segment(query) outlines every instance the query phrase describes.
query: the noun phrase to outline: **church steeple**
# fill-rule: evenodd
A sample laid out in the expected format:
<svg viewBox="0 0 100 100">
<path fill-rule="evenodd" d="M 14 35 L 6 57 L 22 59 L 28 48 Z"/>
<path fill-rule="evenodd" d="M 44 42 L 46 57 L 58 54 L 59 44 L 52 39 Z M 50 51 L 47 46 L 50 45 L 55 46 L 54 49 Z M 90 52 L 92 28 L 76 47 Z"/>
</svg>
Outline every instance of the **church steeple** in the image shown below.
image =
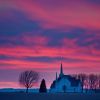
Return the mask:
<svg viewBox="0 0 100 100">
<path fill-rule="evenodd" d="M 61 78 L 64 74 L 63 73 L 63 67 L 61 62 L 60 73 L 59 77 L 60 76 Z"/>
</svg>

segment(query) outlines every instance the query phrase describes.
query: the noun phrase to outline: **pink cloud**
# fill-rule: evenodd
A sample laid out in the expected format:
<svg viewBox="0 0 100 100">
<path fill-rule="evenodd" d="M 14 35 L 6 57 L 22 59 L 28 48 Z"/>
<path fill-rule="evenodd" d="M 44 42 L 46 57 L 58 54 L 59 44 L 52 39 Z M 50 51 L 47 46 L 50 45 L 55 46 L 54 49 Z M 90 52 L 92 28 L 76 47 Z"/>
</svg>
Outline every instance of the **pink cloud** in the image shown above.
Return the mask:
<svg viewBox="0 0 100 100">
<path fill-rule="evenodd" d="M 99 11 L 100 7 L 94 5 L 82 0 L 81 1 L 79 0 L 75 2 L 73 1 L 66 1 L 64 0 L 60 2 L 56 1 L 58 0 L 52 1 L 55 3 L 50 2 L 49 0 L 42 3 L 38 1 L 26 0 L 22 1 L 18 0 L 9 0 L 11 1 L 4 3 L 7 5 L 11 5 L 7 7 L 11 8 L 10 7 L 13 9 L 16 9 L 25 13 L 28 18 L 32 20 L 38 20 L 36 21 L 40 22 L 41 27 L 46 28 L 56 28 L 70 26 L 74 26 L 86 28 L 92 29 L 91 28 L 95 29 L 99 29 L 100 27 L 100 22 L 99 24 L 100 18 L 100 16 Z"/>
<path fill-rule="evenodd" d="M 100 62 L 100 51 L 94 47 L 98 46 L 98 42 L 94 42 L 88 46 L 80 46 L 76 43 L 78 39 L 69 39 L 65 37 L 61 41 L 62 46 L 56 47 L 51 47 L 46 44 L 51 41 L 49 37 L 41 36 L 32 36 L 28 34 L 23 33 L 21 37 L 15 37 L 12 36 L 8 38 L 7 36 L 0 37 L 1 40 L 15 41 L 18 40 L 25 43 L 25 45 L 14 45 L 8 43 L 6 46 L 4 45 L 0 47 L 0 55 L 11 57 L 14 57 L 15 59 L 10 58 L 5 60 L 6 59 L 0 59 L 0 69 L 10 69 L 14 70 L 21 69 L 34 69 L 43 72 L 49 72 L 51 71 L 56 72 L 57 69 L 59 69 L 60 61 L 54 60 L 56 61 L 50 62 L 43 62 L 35 61 L 23 60 L 23 58 L 28 57 L 42 57 L 42 56 L 50 58 L 59 57 L 63 57 L 67 60 L 63 60 L 63 65 L 65 69 L 65 73 L 78 73 L 83 72 L 90 73 L 92 72 L 99 73 L 100 67 L 99 68 Z M 18 20 L 11 14 L 5 10 L 16 10 L 24 14 L 26 19 L 30 21 L 36 21 L 40 26 L 40 28 L 46 29 L 56 29 L 60 31 L 60 32 L 64 31 L 69 32 L 70 29 L 74 27 L 75 28 L 79 27 L 80 28 L 85 28 L 93 31 L 87 31 L 87 33 L 82 34 L 81 37 L 84 37 L 91 34 L 97 34 L 93 36 L 95 37 L 89 37 L 85 39 L 81 42 L 86 43 L 96 40 L 95 41 L 99 40 L 100 34 L 99 29 L 100 31 L 100 15 L 99 11 L 100 7 L 92 3 L 90 3 L 85 0 L 76 0 L 78 1 L 72 0 L 73 1 L 67 0 L 38 0 L 0 0 L 0 13 L 1 11 L 0 18 L 2 19 L 6 19 L 7 18 L 12 20 L 12 18 L 17 23 Z M 18 84 L 14 82 L 0 82 L 0 87 L 18 87 Z M 44 30 L 40 29 L 40 32 Z M 48 84 L 50 85 L 49 81 Z M 36 34 L 38 33 L 33 33 Z M 53 33 L 56 34 L 58 33 Z"/>
<path fill-rule="evenodd" d="M 47 70 L 49 69 L 54 70 L 56 68 L 57 70 L 58 66 L 57 68 L 58 62 L 60 65 L 60 62 L 56 60 L 55 61 L 51 63 L 52 62 L 41 62 L 35 61 L 21 60 L 18 58 L 31 57 L 38 57 L 43 56 L 51 58 L 58 57 L 63 57 L 67 59 L 77 60 L 75 61 L 70 62 L 69 60 L 63 61 L 63 64 L 67 70 L 67 68 L 69 69 L 70 67 L 70 71 L 68 72 L 72 72 L 74 70 L 76 72 L 84 70 L 82 69 L 87 70 L 90 68 L 91 68 L 91 71 L 98 72 L 99 67 L 100 61 L 99 55 L 95 55 L 91 54 L 92 53 L 87 54 L 87 52 L 91 52 L 87 50 L 87 47 L 79 47 L 76 45 L 77 46 L 73 48 L 74 42 L 72 42 L 71 45 L 73 47 L 68 48 L 62 47 L 64 48 L 53 48 L 42 46 L 36 46 L 35 48 L 29 47 L 20 46 L 14 47 L 8 47 L 10 48 L 6 47 L 0 48 L 0 54 L 2 55 L 15 57 L 17 59 L 1 60 L 0 59 L 0 64 L 3 65 L 8 65 L 3 68 L 2 66 L 1 69 L 8 69 L 6 68 L 15 69 L 25 69 L 30 68 L 30 69 L 34 68 L 34 69 L 43 71 L 43 70 L 47 69 Z M 95 52 L 100 54 L 100 52 L 99 51 L 94 49 L 93 51 L 94 53 L 95 54 Z M 71 40 L 67 40 L 68 43 L 69 42 Z M 66 41 L 65 42 L 66 44 Z"/>
<path fill-rule="evenodd" d="M 24 35 L 21 40 L 27 44 L 27 43 L 32 44 L 39 45 L 37 46 L 41 45 L 39 46 L 46 45 L 48 42 L 49 40 L 50 39 L 44 36 L 32 36 Z"/>
</svg>

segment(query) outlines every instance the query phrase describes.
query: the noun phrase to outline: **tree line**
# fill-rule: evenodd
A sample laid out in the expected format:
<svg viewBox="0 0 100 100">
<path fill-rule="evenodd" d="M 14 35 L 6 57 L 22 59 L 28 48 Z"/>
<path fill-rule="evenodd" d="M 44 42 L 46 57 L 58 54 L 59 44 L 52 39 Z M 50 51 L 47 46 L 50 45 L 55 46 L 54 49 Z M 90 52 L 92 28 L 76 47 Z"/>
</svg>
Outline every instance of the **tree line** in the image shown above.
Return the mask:
<svg viewBox="0 0 100 100">
<path fill-rule="evenodd" d="M 81 83 L 82 91 L 83 93 L 83 89 L 84 90 L 88 91 L 86 90 L 92 90 L 96 91 L 96 90 L 100 89 L 100 74 L 87 74 L 89 75 L 85 74 L 76 74 L 71 76 L 76 77 L 74 78 L 79 79 Z"/>
<path fill-rule="evenodd" d="M 85 89 L 87 91 L 88 90 L 92 90 L 96 91 L 96 90 L 100 89 L 100 73 L 99 75 L 95 74 L 91 74 L 87 75 L 88 74 L 84 74 L 80 73 L 82 74 L 75 74 L 70 76 L 77 78 L 75 79 L 79 79 L 81 84 L 80 84 L 82 88 L 82 93 Z M 26 88 L 26 93 L 28 93 L 29 88 L 33 87 L 35 83 L 37 83 L 39 79 L 39 73 L 34 71 L 28 70 L 30 71 L 25 71 L 20 74 L 19 77 L 19 81 L 20 85 Z M 39 90 L 40 94 L 42 92 L 44 92 L 42 93 L 47 92 L 47 87 L 46 86 L 45 79 L 42 79 Z"/>
</svg>

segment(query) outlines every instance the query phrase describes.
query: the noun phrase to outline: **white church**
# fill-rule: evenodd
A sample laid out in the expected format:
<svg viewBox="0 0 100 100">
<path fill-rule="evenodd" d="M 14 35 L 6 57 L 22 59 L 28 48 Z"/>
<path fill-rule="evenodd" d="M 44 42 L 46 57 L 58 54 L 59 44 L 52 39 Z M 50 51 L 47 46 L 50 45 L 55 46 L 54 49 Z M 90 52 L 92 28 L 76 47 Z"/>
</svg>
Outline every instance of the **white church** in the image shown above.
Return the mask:
<svg viewBox="0 0 100 100">
<path fill-rule="evenodd" d="M 63 70 L 62 63 L 61 65 L 59 77 L 57 77 L 57 72 L 56 74 L 56 78 L 51 85 L 50 90 L 50 92 L 81 92 L 82 89 L 80 80 L 75 78 L 76 77 L 73 77 L 69 75 L 64 75 Z"/>
</svg>

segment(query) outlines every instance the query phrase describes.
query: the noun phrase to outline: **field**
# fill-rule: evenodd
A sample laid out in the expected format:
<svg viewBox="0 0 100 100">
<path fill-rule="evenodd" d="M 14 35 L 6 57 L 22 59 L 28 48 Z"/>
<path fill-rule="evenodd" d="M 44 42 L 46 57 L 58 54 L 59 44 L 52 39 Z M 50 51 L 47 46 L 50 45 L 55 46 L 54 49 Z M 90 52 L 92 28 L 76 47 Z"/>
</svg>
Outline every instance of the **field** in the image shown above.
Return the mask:
<svg viewBox="0 0 100 100">
<path fill-rule="evenodd" d="M 73 93 L 53 93 L 55 94 L 51 93 L 28 93 L 30 94 L 22 93 L 0 93 L 0 100 L 100 100 L 100 94 L 83 94 L 79 93 L 81 94 Z"/>
</svg>

